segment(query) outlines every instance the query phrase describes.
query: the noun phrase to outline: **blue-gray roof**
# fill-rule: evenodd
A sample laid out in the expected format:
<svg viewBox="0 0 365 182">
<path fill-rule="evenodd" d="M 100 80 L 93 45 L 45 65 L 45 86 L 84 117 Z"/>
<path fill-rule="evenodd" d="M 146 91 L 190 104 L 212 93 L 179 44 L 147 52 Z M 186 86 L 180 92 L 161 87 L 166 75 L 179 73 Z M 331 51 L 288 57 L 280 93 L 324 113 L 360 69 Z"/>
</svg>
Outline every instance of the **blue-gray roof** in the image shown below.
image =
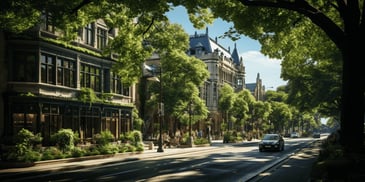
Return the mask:
<svg viewBox="0 0 365 182">
<path fill-rule="evenodd" d="M 240 60 L 238 52 L 235 43 L 232 53 L 228 52 L 230 51 L 226 49 L 220 45 L 217 41 L 210 38 L 208 34 L 208 29 L 207 32 L 204 34 L 199 34 L 195 33 L 195 34 L 190 36 L 190 49 L 200 48 L 206 53 L 212 53 L 216 50 L 218 50 L 218 53 L 221 54 L 223 53 L 224 56 L 229 59 L 233 59 L 231 60 L 237 65 L 241 64 L 240 63 Z"/>
<path fill-rule="evenodd" d="M 254 92 L 256 87 L 256 83 L 246 83 L 246 89 L 251 90 L 249 91 Z"/>
<path fill-rule="evenodd" d="M 207 34 L 199 34 L 195 33 L 195 34 L 190 36 L 190 48 L 193 49 L 198 47 L 202 47 L 205 52 L 208 53 L 213 53 L 216 49 L 221 54 L 222 52 L 224 56 L 228 58 L 232 58 L 232 56 L 229 51 L 220 45 L 219 46 L 218 42 L 209 37 L 210 36 L 206 33 Z M 237 58 L 239 64 L 238 56 L 238 53 L 237 53 Z M 236 49 L 236 53 L 237 51 Z"/>
<path fill-rule="evenodd" d="M 235 64 L 238 65 L 240 64 L 240 61 L 238 53 L 236 46 L 236 45 L 235 43 L 234 49 L 232 53 L 232 58 Z"/>
</svg>

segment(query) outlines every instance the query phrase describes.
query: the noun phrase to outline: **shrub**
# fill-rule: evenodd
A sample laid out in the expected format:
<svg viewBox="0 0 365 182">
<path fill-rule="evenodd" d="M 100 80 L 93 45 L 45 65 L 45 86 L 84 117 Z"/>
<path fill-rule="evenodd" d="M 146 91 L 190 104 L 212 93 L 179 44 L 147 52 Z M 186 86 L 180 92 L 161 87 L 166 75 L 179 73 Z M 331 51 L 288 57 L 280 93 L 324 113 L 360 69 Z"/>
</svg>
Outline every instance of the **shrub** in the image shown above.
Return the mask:
<svg viewBox="0 0 365 182">
<path fill-rule="evenodd" d="M 130 133 L 124 133 L 126 134 L 121 134 L 119 138 L 120 138 L 121 142 L 124 143 L 132 142 L 132 144 L 134 139 L 131 134 L 130 136 Z"/>
<path fill-rule="evenodd" d="M 224 134 L 223 139 L 223 143 L 231 143 L 239 141 L 242 141 L 242 137 L 237 135 L 238 134 L 234 131 L 226 131 Z"/>
<path fill-rule="evenodd" d="M 22 128 L 17 134 L 15 138 L 15 139 L 16 144 L 23 144 L 27 146 L 28 147 L 33 147 L 33 146 L 41 143 L 43 138 L 42 138 L 40 133 L 38 133 L 35 135 L 30 131 L 26 129 Z"/>
<path fill-rule="evenodd" d="M 189 133 L 188 132 L 184 134 L 181 139 L 180 142 L 181 145 L 187 145 L 189 140 L 190 140 Z"/>
<path fill-rule="evenodd" d="M 59 131 L 51 136 L 51 141 L 52 141 L 64 152 L 72 150 L 74 147 L 75 135 L 71 129 L 60 129 Z"/>
<path fill-rule="evenodd" d="M 195 139 L 194 140 L 194 144 L 197 145 L 205 144 L 209 144 L 209 143 L 208 139 L 204 138 L 197 138 Z"/>
<path fill-rule="evenodd" d="M 89 155 L 87 156 L 94 155 L 99 155 L 100 154 L 99 147 L 94 146 L 90 146 L 86 152 L 85 155 Z"/>
<path fill-rule="evenodd" d="M 65 157 L 61 150 L 60 150 L 56 147 L 54 147 L 52 146 L 47 148 L 43 151 L 42 160 L 46 160 L 59 159 L 65 158 Z"/>
<path fill-rule="evenodd" d="M 118 146 L 110 143 L 107 143 L 109 144 L 99 146 L 98 148 L 100 152 L 100 154 L 115 154 L 119 152 L 119 150 Z"/>
<path fill-rule="evenodd" d="M 71 156 L 74 157 L 81 157 L 85 155 L 86 151 L 83 149 L 79 147 L 74 147 L 71 151 Z"/>
<path fill-rule="evenodd" d="M 144 151 L 144 144 L 143 143 L 139 143 L 136 147 L 136 151 Z"/>
<path fill-rule="evenodd" d="M 41 159 L 42 154 L 39 152 L 31 150 L 27 150 L 23 156 L 19 161 L 30 162 L 40 161 Z"/>
<path fill-rule="evenodd" d="M 16 146 L 11 149 L 10 150 L 6 155 L 5 160 L 9 161 L 24 162 L 32 162 L 41 160 L 41 153 L 36 151 L 34 151 L 22 144 L 17 144 Z"/>
<path fill-rule="evenodd" d="M 136 151 L 136 147 L 128 143 L 123 143 L 125 144 L 120 145 L 119 150 L 120 153 L 128 152 L 132 152 Z"/>
<path fill-rule="evenodd" d="M 142 133 L 138 130 L 133 130 L 133 131 L 123 134 L 120 135 L 120 140 L 121 138 L 122 143 L 128 143 L 136 148 L 140 148 L 137 150 L 142 151 L 144 150 L 144 147 L 138 147 L 141 145 L 143 146 L 143 142 Z"/>
<path fill-rule="evenodd" d="M 140 131 L 136 130 L 135 130 L 131 132 L 131 137 L 129 137 L 133 139 L 132 144 L 133 142 L 133 145 L 137 147 L 139 144 L 143 143 L 142 134 Z"/>
<path fill-rule="evenodd" d="M 107 130 L 105 131 L 103 131 L 99 134 L 94 135 L 93 138 L 95 141 L 97 145 L 103 146 L 108 144 L 114 141 L 114 135 L 110 132 L 112 131 Z"/>
<path fill-rule="evenodd" d="M 23 128 L 19 131 L 15 137 L 15 142 L 16 142 L 15 146 L 10 149 L 5 155 L 5 159 L 9 161 L 31 162 L 37 161 L 41 159 L 41 154 L 38 152 L 33 150 L 34 145 L 41 142 L 42 141 L 42 137 L 40 137 L 40 134 L 35 135 L 31 132 L 28 130 Z"/>
<path fill-rule="evenodd" d="M 79 144 L 81 140 L 78 132 L 76 132 L 78 131 L 74 132 L 74 145 L 75 145 Z"/>
</svg>

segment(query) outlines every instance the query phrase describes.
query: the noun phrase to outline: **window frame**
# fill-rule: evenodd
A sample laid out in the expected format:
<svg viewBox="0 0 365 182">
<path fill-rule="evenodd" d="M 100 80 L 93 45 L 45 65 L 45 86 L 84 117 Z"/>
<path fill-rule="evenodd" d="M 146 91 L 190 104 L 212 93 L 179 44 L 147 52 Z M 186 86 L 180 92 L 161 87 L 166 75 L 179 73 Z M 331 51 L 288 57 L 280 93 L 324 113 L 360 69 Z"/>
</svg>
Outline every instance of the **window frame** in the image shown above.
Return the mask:
<svg viewBox="0 0 365 182">
<path fill-rule="evenodd" d="M 102 74 L 101 67 L 95 66 L 89 64 L 83 63 L 81 63 L 80 66 L 80 73 L 79 71 L 80 77 L 80 85 L 81 87 L 90 88 L 94 90 L 95 91 L 100 92 L 101 90 L 101 81 L 102 83 L 101 74 Z"/>
</svg>

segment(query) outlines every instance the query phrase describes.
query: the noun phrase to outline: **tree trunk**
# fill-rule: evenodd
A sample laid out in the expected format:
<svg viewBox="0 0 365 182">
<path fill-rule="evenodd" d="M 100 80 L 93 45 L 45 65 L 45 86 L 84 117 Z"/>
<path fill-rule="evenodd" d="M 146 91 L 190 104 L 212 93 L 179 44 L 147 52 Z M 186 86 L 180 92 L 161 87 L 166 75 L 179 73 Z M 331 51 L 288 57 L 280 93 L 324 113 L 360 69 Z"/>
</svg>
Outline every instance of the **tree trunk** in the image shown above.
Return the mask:
<svg viewBox="0 0 365 182">
<path fill-rule="evenodd" d="M 364 46 L 360 46 L 365 43 L 364 39 L 363 32 L 359 31 L 354 31 L 355 33 L 347 33 L 347 42 L 342 51 L 343 57 L 342 93 L 341 116 L 341 124 L 340 139 L 341 143 L 345 148 L 345 150 L 349 152 L 353 151 L 357 151 L 363 147 L 364 143 L 364 114 L 365 108 L 364 99 L 365 73 L 363 65 L 365 51 Z"/>
</svg>

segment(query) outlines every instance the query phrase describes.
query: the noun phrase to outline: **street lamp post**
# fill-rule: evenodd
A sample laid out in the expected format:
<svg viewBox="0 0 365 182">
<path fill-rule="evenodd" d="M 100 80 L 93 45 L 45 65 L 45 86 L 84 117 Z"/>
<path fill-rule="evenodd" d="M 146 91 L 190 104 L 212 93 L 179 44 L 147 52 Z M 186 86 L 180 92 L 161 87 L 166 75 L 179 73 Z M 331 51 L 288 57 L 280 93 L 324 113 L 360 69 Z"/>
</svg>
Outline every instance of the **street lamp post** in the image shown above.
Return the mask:
<svg viewBox="0 0 365 182">
<path fill-rule="evenodd" d="M 159 82 L 160 95 L 158 107 L 159 123 L 159 132 L 158 147 L 157 152 L 164 152 L 162 145 L 162 125 L 164 122 L 164 108 L 162 92 L 162 68 L 161 63 L 159 69 L 160 69 L 159 72 L 160 79 L 157 78 L 155 73 L 155 67 L 151 67 L 145 64 L 143 64 L 143 70 L 144 72 L 143 74 L 145 77 L 146 75 L 148 80 L 155 81 Z"/>
<path fill-rule="evenodd" d="M 207 125 L 206 132 L 207 138 L 209 142 L 210 145 L 212 143 L 211 132 L 212 119 L 211 116 L 209 116 L 207 121 Z"/>
<path fill-rule="evenodd" d="M 162 125 L 164 122 L 163 123 L 164 117 L 164 107 L 162 93 L 162 69 L 160 64 L 160 78 L 159 82 L 160 90 L 160 95 L 159 112 L 159 118 L 160 122 L 159 127 L 159 136 L 158 147 L 157 152 L 164 152 L 162 145 Z"/>
</svg>

